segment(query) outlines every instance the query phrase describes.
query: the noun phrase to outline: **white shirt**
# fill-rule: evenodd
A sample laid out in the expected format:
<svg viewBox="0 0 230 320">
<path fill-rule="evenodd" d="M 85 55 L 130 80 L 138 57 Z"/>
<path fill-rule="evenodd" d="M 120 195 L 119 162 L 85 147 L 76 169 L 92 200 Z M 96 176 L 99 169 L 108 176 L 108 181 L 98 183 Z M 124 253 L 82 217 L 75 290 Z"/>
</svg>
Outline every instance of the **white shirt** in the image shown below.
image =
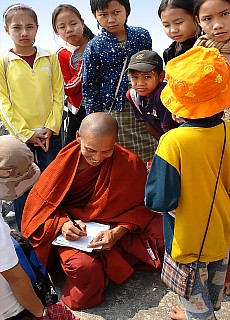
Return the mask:
<svg viewBox="0 0 230 320">
<path fill-rule="evenodd" d="M 2 216 L 2 204 L 0 200 L 0 273 L 7 270 L 15 266 L 18 262 L 18 258 L 15 251 L 13 244 L 10 237 L 10 228 L 5 222 Z M 16 315 L 20 313 L 24 309 L 18 302 L 13 294 L 11 289 L 8 283 L 2 275 L 0 274 L 0 320 L 4 320 L 8 318 Z"/>
</svg>

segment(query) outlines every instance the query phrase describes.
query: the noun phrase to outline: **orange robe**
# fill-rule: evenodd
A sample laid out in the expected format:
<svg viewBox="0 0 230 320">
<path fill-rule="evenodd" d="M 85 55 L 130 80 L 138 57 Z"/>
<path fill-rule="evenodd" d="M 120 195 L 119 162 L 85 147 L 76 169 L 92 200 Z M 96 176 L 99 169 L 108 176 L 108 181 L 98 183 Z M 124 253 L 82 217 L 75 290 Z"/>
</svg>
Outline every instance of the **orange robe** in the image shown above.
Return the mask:
<svg viewBox="0 0 230 320">
<path fill-rule="evenodd" d="M 27 200 L 23 214 L 22 223 L 22 232 L 30 240 L 42 262 L 47 265 L 51 250 L 53 247 L 51 243 L 60 231 L 64 222 L 68 221 L 67 212 L 71 217 L 85 221 L 94 221 L 109 224 L 113 227 L 119 225 L 126 227 L 130 232 L 119 241 L 120 247 L 116 245 L 109 251 L 103 251 L 97 254 L 102 262 L 103 270 L 108 278 L 119 284 L 127 279 L 133 271 L 132 264 L 140 260 L 156 268 L 162 267 L 157 248 L 163 248 L 163 237 L 161 221 L 158 214 L 154 213 L 144 206 L 144 194 L 146 178 L 146 168 L 141 159 L 133 153 L 117 145 L 111 158 L 104 160 L 100 166 L 88 168 L 76 174 L 80 155 L 80 145 L 75 141 L 62 149 L 57 157 L 42 174 L 40 178 L 31 191 Z M 150 222 L 154 225 L 153 220 L 156 215 L 156 225 L 153 233 L 155 238 L 152 242 L 152 248 L 157 259 L 153 261 L 147 251 L 149 242 L 147 236 L 143 236 L 143 232 Z M 121 252 L 127 244 L 121 241 L 127 238 L 137 250 L 131 250 L 129 258 L 136 251 L 134 260 L 129 262 L 127 258 Z M 76 255 L 77 250 L 68 248 L 59 248 L 62 263 L 64 263 Z M 74 191 L 79 179 L 79 188 L 74 195 Z M 133 237 L 133 233 L 137 234 L 137 237 Z M 141 253 L 140 248 L 144 248 Z M 128 239 L 131 235 L 132 240 Z"/>
</svg>

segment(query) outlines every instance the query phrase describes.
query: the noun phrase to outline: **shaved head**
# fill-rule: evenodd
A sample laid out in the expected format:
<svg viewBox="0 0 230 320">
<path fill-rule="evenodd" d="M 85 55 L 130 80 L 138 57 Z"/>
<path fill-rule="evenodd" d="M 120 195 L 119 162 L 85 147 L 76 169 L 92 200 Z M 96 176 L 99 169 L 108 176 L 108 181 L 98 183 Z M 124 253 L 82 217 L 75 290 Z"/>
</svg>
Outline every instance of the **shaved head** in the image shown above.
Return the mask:
<svg viewBox="0 0 230 320">
<path fill-rule="evenodd" d="M 109 136 L 116 136 L 117 138 L 118 128 L 118 124 L 115 118 L 114 118 L 110 115 L 108 113 L 102 112 L 95 112 L 97 113 L 92 113 L 86 116 L 82 121 L 80 126 L 79 133 L 82 138 L 84 138 L 84 136 L 88 135 L 88 133 L 92 134 L 96 137 Z"/>
<path fill-rule="evenodd" d="M 101 164 L 105 159 L 110 158 L 113 154 L 114 148 L 116 141 L 118 130 L 118 124 L 116 120 L 110 115 L 104 112 L 98 112 L 90 114 L 83 119 L 80 126 L 79 132 L 76 133 L 76 140 L 80 143 L 81 147 L 81 155 L 79 167 L 82 169 L 88 166 L 97 166 Z"/>
</svg>

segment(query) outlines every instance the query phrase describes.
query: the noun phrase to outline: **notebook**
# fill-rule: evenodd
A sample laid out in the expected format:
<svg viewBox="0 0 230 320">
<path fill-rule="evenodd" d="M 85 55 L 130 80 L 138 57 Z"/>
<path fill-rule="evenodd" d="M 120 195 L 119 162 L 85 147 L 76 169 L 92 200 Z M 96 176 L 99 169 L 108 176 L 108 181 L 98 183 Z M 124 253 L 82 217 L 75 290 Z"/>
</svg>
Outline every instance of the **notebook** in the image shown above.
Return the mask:
<svg viewBox="0 0 230 320">
<path fill-rule="evenodd" d="M 109 225 L 102 224 L 94 222 L 83 222 L 86 226 L 87 237 L 85 236 L 73 241 L 69 240 L 66 240 L 64 236 L 61 234 L 56 237 L 53 241 L 52 243 L 53 245 L 69 247 L 77 249 L 88 252 L 92 252 L 95 249 L 99 249 L 102 247 L 92 248 L 87 248 L 87 247 L 98 234 L 101 230 L 102 231 L 110 229 Z"/>
</svg>

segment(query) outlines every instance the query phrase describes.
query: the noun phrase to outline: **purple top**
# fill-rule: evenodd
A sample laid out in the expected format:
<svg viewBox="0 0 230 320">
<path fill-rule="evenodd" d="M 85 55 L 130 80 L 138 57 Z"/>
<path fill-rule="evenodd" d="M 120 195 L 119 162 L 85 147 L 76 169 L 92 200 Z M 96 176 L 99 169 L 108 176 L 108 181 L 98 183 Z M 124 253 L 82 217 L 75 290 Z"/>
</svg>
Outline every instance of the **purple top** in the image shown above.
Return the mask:
<svg viewBox="0 0 230 320">
<path fill-rule="evenodd" d="M 167 83 L 162 81 L 158 86 L 152 93 L 148 100 L 146 101 L 145 97 L 138 95 L 134 89 L 129 89 L 126 95 L 131 104 L 133 108 L 136 121 L 141 122 L 147 122 L 159 132 L 162 134 L 164 133 L 163 129 L 169 130 L 173 128 L 178 127 L 178 123 L 175 122 L 172 118 L 171 112 L 162 104 L 160 97 L 161 92 Z"/>
</svg>

